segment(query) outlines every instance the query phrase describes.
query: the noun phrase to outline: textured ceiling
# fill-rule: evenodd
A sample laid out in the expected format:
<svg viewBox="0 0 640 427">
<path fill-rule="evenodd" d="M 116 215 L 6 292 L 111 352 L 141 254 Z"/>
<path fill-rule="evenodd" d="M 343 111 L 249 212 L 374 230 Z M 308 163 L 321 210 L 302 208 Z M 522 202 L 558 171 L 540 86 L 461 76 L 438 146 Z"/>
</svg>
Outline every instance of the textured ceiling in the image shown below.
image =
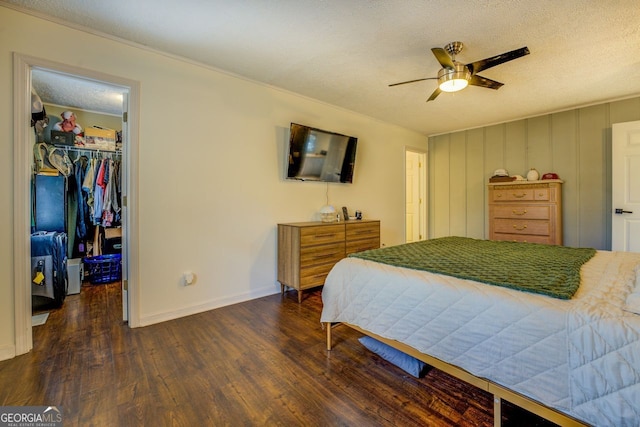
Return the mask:
<svg viewBox="0 0 640 427">
<path fill-rule="evenodd" d="M 9 0 L 0 2 L 34 10 L 63 21 L 90 28 L 227 71 L 231 73 L 310 97 L 429 135 L 522 118 L 640 94 L 640 8 L 637 0 L 525 0 L 429 0 L 137 0 Z M 462 41 L 466 47 L 456 59 L 466 64 L 527 45 L 532 54 L 481 72 L 483 76 L 506 84 L 497 91 L 473 86 L 454 94 L 443 93 L 433 102 L 425 102 L 437 84 L 432 80 L 389 88 L 389 83 L 435 76 L 440 67 L 430 51 L 431 47 L 442 47 L 452 41 Z"/>
<path fill-rule="evenodd" d="M 32 69 L 32 88 L 43 102 L 60 106 L 114 115 L 122 115 L 123 108 L 123 89 L 113 86 L 54 72 L 48 70 Z"/>
</svg>

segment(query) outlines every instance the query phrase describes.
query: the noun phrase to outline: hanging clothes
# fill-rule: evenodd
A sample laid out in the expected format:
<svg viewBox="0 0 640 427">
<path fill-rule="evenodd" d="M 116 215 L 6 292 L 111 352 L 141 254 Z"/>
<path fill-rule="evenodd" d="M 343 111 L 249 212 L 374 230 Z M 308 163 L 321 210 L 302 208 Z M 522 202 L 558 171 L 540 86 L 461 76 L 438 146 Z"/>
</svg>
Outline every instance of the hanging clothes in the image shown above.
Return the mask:
<svg viewBox="0 0 640 427">
<path fill-rule="evenodd" d="M 111 195 L 111 207 L 115 215 L 115 222 L 121 222 L 121 217 L 120 213 L 121 211 L 120 202 L 121 198 L 120 183 L 120 161 L 114 161 L 112 170 L 113 170 L 112 176 Z"/>
<path fill-rule="evenodd" d="M 70 230 L 76 230 L 70 236 L 69 254 L 81 255 L 88 254 L 97 255 L 101 253 L 102 233 L 101 227 L 109 227 L 118 226 L 121 220 L 121 160 L 112 158 L 120 153 L 103 153 L 90 150 L 74 149 L 73 172 L 69 177 L 70 186 L 68 195 L 70 204 L 69 214 L 67 220 Z"/>
<path fill-rule="evenodd" d="M 111 159 L 107 159 L 105 166 L 105 172 L 104 176 L 103 181 L 105 185 L 103 198 L 103 202 L 102 225 L 105 227 L 110 227 L 114 220 L 114 213 L 112 210 L 112 193 L 111 193 L 113 185 L 112 173 L 113 171 L 113 162 Z"/>
<path fill-rule="evenodd" d="M 105 160 L 103 159 L 98 167 L 98 171 L 96 175 L 96 181 L 94 187 L 94 210 L 93 214 L 94 224 L 100 224 L 102 218 L 104 190 L 106 186 L 104 181 L 105 171 Z"/>
<path fill-rule="evenodd" d="M 95 170 L 96 162 L 96 158 L 91 158 L 82 186 L 82 190 L 86 193 L 86 199 L 89 214 L 89 218 L 93 218 L 94 194 Z"/>
<path fill-rule="evenodd" d="M 87 236 L 87 223 L 90 217 L 88 214 L 87 193 L 83 189 L 83 185 L 90 163 L 89 158 L 84 155 L 80 155 L 74 163 L 74 173 L 76 181 L 77 199 L 77 212 L 76 233 L 76 237 L 80 239 L 85 239 Z"/>
</svg>

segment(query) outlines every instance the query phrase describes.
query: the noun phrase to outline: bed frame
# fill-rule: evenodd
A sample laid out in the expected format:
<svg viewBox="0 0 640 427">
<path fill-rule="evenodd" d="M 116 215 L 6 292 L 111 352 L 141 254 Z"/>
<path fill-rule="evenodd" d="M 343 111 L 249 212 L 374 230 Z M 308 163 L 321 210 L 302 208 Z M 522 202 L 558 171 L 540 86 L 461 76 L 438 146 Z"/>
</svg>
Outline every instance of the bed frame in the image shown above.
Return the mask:
<svg viewBox="0 0 640 427">
<path fill-rule="evenodd" d="M 326 331 L 326 343 L 328 351 L 332 350 L 332 328 L 341 325 L 345 325 L 363 334 L 380 341 L 454 377 L 488 392 L 493 394 L 494 408 L 494 427 L 501 427 L 501 404 L 503 399 L 558 425 L 570 427 L 577 426 L 590 426 L 583 422 L 518 393 L 508 389 L 489 380 L 475 376 L 465 370 L 424 353 L 418 351 L 412 347 L 398 341 L 387 339 L 354 325 L 346 323 L 324 323 L 323 327 Z"/>
</svg>

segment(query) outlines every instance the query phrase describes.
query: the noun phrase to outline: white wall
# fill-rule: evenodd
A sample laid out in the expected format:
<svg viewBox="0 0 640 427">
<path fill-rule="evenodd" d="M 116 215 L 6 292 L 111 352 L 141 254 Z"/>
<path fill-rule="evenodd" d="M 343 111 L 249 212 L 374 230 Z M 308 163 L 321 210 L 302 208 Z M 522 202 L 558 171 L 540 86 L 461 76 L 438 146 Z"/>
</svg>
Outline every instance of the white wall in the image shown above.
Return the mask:
<svg viewBox="0 0 640 427">
<path fill-rule="evenodd" d="M 139 180 L 139 239 L 140 321 L 144 325 L 280 291 L 276 276 L 276 223 L 317 219 L 317 211 L 325 202 L 327 184 L 291 182 L 283 179 L 288 127 L 292 121 L 359 137 L 359 141 L 353 185 L 329 184 L 329 199 L 332 204 L 362 210 L 365 217 L 381 219 L 382 242 L 388 246 L 404 242 L 404 145 L 427 148 L 427 137 L 322 103 L 170 57 L 49 22 L 0 6 L 0 146 L 4 155 L 0 157 L 0 195 L 4 203 L 0 204 L 0 359 L 11 357 L 14 343 L 12 226 L 13 210 L 12 52 L 64 63 L 141 82 L 139 166 L 135 173 Z M 190 269 L 197 275 L 197 283 L 190 287 L 181 286 L 181 274 Z"/>
</svg>

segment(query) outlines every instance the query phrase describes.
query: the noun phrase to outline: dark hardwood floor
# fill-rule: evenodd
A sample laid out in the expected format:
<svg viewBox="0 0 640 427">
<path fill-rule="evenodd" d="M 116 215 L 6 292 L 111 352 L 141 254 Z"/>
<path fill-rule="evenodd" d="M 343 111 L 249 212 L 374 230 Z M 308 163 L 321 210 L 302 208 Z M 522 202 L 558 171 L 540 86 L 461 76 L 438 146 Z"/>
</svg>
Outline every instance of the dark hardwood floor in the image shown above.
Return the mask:
<svg viewBox="0 0 640 427">
<path fill-rule="evenodd" d="M 0 363 L 0 406 L 51 405 L 62 407 L 65 426 L 446 426 L 492 426 L 492 396 L 434 369 L 418 380 L 366 350 L 358 341 L 359 334 L 346 326 L 334 329 L 334 350 L 326 352 L 324 331 L 320 327 L 321 295 L 319 290 L 305 294 L 302 304 L 298 304 L 295 292 L 267 297 L 143 328 L 131 329 L 122 322 L 119 283 L 107 285 L 84 285 L 81 294 L 69 296 L 65 301 L 63 309 L 52 311 L 45 325 L 33 327 L 34 349 L 29 353 Z M 554 425 L 505 402 L 503 406 L 503 426 L 547 426 Z"/>
</svg>

